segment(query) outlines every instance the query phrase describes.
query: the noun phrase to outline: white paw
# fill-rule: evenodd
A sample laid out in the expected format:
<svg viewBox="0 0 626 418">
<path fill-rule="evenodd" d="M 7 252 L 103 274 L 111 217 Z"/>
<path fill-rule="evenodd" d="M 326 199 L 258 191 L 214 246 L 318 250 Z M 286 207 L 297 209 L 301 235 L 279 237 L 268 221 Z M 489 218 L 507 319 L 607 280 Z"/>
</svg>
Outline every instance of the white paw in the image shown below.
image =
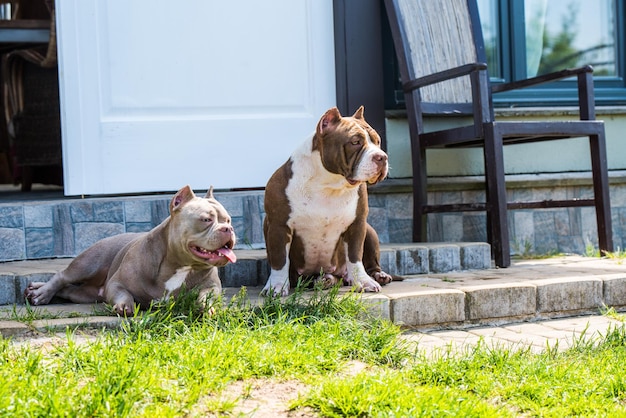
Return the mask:
<svg viewBox="0 0 626 418">
<path fill-rule="evenodd" d="M 356 290 L 361 291 L 370 292 L 374 292 L 376 293 L 381 291 L 382 289 L 381 285 L 368 276 L 367 277 L 356 280 L 353 286 Z"/>
<path fill-rule="evenodd" d="M 288 296 L 290 288 L 290 284 L 288 275 L 281 271 L 272 270 L 270 275 L 261 293 L 262 296 Z"/>
<path fill-rule="evenodd" d="M 349 283 L 351 283 L 354 289 L 361 292 L 363 291 L 368 292 L 380 292 L 382 289 L 381 285 L 368 275 L 365 270 L 363 266 L 362 262 L 352 263 L 348 262 L 348 268 L 346 280 Z"/>
</svg>

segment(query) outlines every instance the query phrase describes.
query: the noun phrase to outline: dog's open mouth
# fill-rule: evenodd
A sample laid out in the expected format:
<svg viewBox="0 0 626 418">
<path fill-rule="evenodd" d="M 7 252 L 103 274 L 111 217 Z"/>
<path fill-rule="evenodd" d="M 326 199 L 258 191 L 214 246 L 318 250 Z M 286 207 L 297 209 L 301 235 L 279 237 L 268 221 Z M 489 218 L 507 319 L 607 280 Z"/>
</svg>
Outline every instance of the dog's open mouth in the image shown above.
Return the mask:
<svg viewBox="0 0 626 418">
<path fill-rule="evenodd" d="M 236 263 L 237 258 L 233 250 L 227 245 L 223 247 L 216 250 L 209 250 L 200 246 L 192 245 L 189 247 L 192 253 L 200 258 L 201 258 L 212 264 L 226 264 L 227 262 Z"/>
</svg>

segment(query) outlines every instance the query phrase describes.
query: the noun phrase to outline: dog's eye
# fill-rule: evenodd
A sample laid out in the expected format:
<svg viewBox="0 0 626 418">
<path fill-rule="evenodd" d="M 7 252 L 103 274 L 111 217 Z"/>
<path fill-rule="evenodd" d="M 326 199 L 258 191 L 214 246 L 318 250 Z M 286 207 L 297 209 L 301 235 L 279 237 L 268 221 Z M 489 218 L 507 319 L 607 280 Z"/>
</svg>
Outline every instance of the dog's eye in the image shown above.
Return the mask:
<svg viewBox="0 0 626 418">
<path fill-rule="evenodd" d="M 212 218 L 207 217 L 205 218 L 200 219 L 203 220 L 201 221 L 207 223 L 211 223 L 213 222 Z"/>
<path fill-rule="evenodd" d="M 353 145 L 360 145 L 361 143 L 361 138 L 357 137 L 353 137 L 355 138 L 352 138 L 351 143 Z"/>
</svg>

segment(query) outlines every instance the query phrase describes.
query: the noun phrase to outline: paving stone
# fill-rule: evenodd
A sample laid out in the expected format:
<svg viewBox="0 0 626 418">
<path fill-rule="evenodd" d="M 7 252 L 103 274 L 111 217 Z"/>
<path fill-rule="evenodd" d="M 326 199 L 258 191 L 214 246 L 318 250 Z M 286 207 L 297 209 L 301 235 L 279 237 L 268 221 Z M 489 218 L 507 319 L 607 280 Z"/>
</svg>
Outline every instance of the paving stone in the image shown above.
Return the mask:
<svg viewBox="0 0 626 418">
<path fill-rule="evenodd" d="M 458 245 L 445 244 L 435 245 L 429 246 L 429 272 L 442 273 L 459 270 L 461 269 L 460 260 L 460 248 Z"/>
<path fill-rule="evenodd" d="M 12 304 L 16 303 L 15 296 L 15 276 L 12 274 L 0 274 L 0 305 Z"/>
<path fill-rule="evenodd" d="M 474 320 L 476 319 L 525 317 L 535 314 L 536 306 L 536 289 L 534 285 L 513 283 L 511 284 L 505 284 L 487 285 L 463 288 L 467 296 L 466 301 L 466 308 L 468 319 Z"/>
<path fill-rule="evenodd" d="M 614 277 L 603 278 L 603 294 L 604 304 L 609 307 L 617 307 L 617 308 L 626 306 L 626 273 L 623 275 L 618 275 Z"/>
<path fill-rule="evenodd" d="M 389 319 L 391 315 L 391 299 L 385 295 L 377 294 L 365 294 L 362 300 L 367 307 L 369 313 L 379 318 L 384 319 Z"/>
<path fill-rule="evenodd" d="M 401 275 L 402 269 L 398 267 L 397 254 L 394 250 L 389 250 L 381 249 L 380 256 L 380 265 L 382 270 L 387 273 L 391 275 Z"/>
<path fill-rule="evenodd" d="M 416 292 L 410 292 L 394 297 L 391 306 L 391 318 L 395 323 L 407 326 L 422 326 L 432 324 L 439 324 L 463 322 L 465 319 L 465 297 L 463 292 L 456 290 L 451 290 L 443 289 L 438 291 L 432 290 L 428 290 Z"/>
<path fill-rule="evenodd" d="M 240 259 L 234 264 L 230 263 L 220 269 L 220 276 L 223 287 L 258 286 L 259 268 L 259 260 L 255 259 Z"/>
<path fill-rule="evenodd" d="M 428 273 L 430 269 L 429 264 L 429 251 L 427 247 L 423 246 L 415 246 L 417 247 L 401 248 L 396 251 L 396 257 L 398 265 L 397 274 L 402 275 L 411 275 Z"/>
<path fill-rule="evenodd" d="M 568 312 L 597 309 L 602 306 L 602 283 L 601 279 L 571 277 L 573 278 L 559 278 L 538 280 L 533 283 L 537 286 L 537 311 L 540 313 L 563 312 Z"/>
<path fill-rule="evenodd" d="M 517 332 L 505 328 L 497 327 L 495 328 L 486 328 L 472 329 L 467 332 L 487 338 L 489 338 L 494 342 L 501 341 L 511 343 L 521 348 L 531 345 L 544 349 L 548 347 L 549 343 L 551 347 L 558 340 L 554 340 L 541 336 Z"/>
<path fill-rule="evenodd" d="M 99 329 L 106 328 L 116 328 L 125 319 L 115 316 L 86 316 L 84 317 L 58 318 L 36 320 L 32 322 L 31 326 L 35 329 L 41 332 L 63 331 L 67 329 L 82 328 L 86 328 L 86 327 Z"/>
<path fill-rule="evenodd" d="M 483 269 L 487 269 L 491 267 L 491 248 L 489 244 L 483 243 L 459 243 L 460 251 L 460 267 L 462 270 Z"/>
<path fill-rule="evenodd" d="M 11 337 L 26 333 L 31 330 L 24 324 L 19 322 L 13 321 L 0 320 L 0 335 L 5 338 Z"/>
</svg>

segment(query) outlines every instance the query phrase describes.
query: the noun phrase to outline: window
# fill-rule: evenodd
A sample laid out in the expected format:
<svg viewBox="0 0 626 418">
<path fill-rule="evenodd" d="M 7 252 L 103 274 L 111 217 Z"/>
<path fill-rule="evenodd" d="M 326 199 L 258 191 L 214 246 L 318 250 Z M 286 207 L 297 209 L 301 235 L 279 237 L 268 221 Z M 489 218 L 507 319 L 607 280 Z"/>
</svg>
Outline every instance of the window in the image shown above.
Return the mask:
<svg viewBox="0 0 626 418">
<path fill-rule="evenodd" d="M 626 35 L 625 0 L 478 0 L 489 69 L 492 84 L 524 79 L 566 68 L 589 64 L 593 66 L 596 91 L 596 104 L 601 105 L 611 105 L 626 104 Z M 574 80 L 564 80 L 527 89 L 504 93 L 494 96 L 495 106 L 522 106 L 567 105 L 574 104 L 576 93 Z M 387 96 L 386 105 L 396 108 L 402 91 L 395 91 L 395 97 Z"/>
<path fill-rule="evenodd" d="M 589 64 L 593 65 L 597 104 L 613 104 L 626 103 L 626 91 L 624 61 L 624 0 L 478 0 L 490 74 L 494 83 L 528 78 L 565 68 Z M 565 80 L 530 89 L 494 96 L 497 105 L 532 105 L 567 104 L 575 99 L 574 82 Z"/>
</svg>

